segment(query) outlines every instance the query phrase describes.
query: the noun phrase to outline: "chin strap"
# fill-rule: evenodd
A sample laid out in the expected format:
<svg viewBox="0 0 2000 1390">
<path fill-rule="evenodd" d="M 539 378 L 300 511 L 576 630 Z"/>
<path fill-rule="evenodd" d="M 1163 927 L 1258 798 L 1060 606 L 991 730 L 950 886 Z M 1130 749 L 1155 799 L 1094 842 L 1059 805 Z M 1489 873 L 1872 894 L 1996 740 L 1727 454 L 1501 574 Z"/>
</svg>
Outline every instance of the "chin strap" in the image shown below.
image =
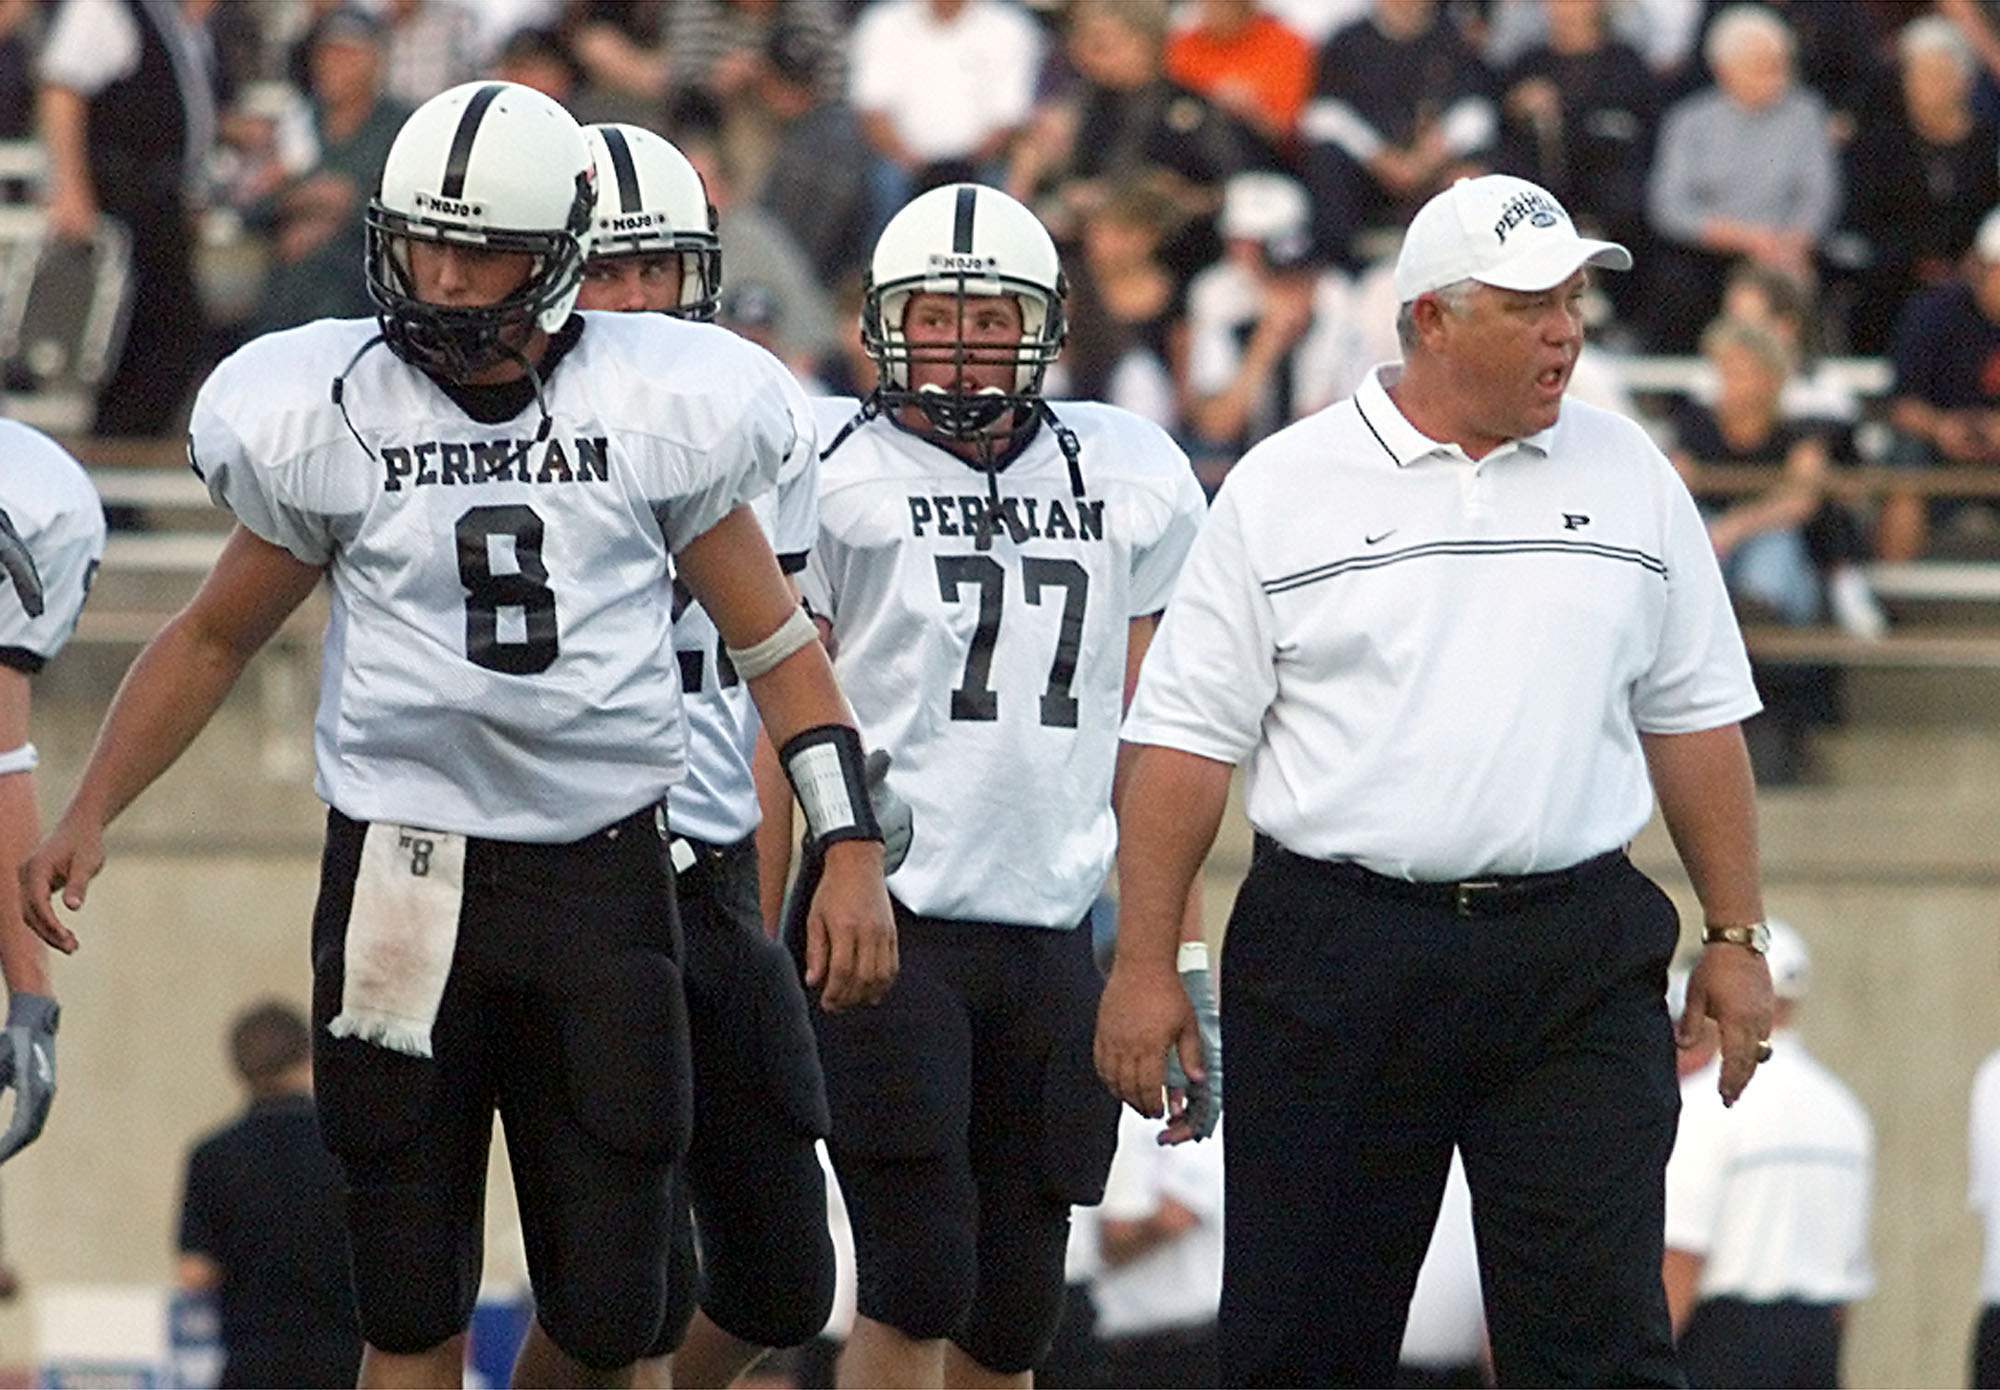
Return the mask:
<svg viewBox="0 0 2000 1390">
<path fill-rule="evenodd" d="M 505 460 L 501 467 L 510 468 L 525 457 L 537 445 L 546 441 L 552 432 L 552 418 L 547 403 L 543 380 L 536 366 L 514 345 L 502 342 L 501 347 L 505 355 L 521 367 L 530 382 L 540 419 L 535 436 Z M 346 379 L 365 355 L 375 347 L 385 343 L 385 336 L 379 332 L 362 344 L 331 383 L 331 401 L 339 409 L 342 420 L 357 444 L 372 461 L 378 460 L 353 424 L 344 400 Z"/>
<path fill-rule="evenodd" d="M 846 423 L 820 455 L 821 462 L 825 460 L 856 430 L 881 413 L 882 408 L 879 386 L 862 400 L 856 414 Z"/>
<path fill-rule="evenodd" d="M 1049 426 L 1056 439 L 1067 465 L 1073 495 L 1080 500 L 1086 495 L 1080 467 L 1080 443 L 1074 432 L 1059 419 L 1046 399 L 1037 397 L 1038 417 Z"/>
</svg>

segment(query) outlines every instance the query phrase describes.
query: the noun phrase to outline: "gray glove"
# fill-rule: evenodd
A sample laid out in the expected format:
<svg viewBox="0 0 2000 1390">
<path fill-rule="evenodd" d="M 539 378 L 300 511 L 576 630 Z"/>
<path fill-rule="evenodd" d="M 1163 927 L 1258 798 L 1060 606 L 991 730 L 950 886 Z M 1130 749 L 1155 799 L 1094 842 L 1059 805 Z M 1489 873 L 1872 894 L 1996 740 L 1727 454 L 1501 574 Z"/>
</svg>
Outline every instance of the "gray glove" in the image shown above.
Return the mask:
<svg viewBox="0 0 2000 1390">
<path fill-rule="evenodd" d="M 16 992 L 10 997 L 4 1033 L 0 1033 L 0 1092 L 11 1085 L 17 1094 L 12 1119 L 4 1134 L 0 1134 L 0 1163 L 32 1142 L 41 1133 L 55 1094 L 54 1045 L 60 1009 L 55 1001 L 44 996 Z"/>
<path fill-rule="evenodd" d="M 891 759 L 887 750 L 877 749 L 866 755 L 864 766 L 865 786 L 876 819 L 882 831 L 885 875 L 895 872 L 907 856 L 913 833 L 913 818 L 910 806 L 889 788 L 887 780 Z"/>
<path fill-rule="evenodd" d="M 1169 1048 L 1166 1057 L 1166 1076 L 1169 1089 L 1182 1091 L 1186 1098 L 1186 1116 L 1195 1139 L 1211 1137 L 1219 1121 L 1223 1103 L 1223 1057 L 1219 1013 L 1203 946 L 1197 954 L 1185 946 L 1179 976 L 1194 1012 L 1199 1033 L 1205 1077 L 1201 1082 L 1190 1081 L 1181 1065 L 1177 1048 Z"/>
</svg>

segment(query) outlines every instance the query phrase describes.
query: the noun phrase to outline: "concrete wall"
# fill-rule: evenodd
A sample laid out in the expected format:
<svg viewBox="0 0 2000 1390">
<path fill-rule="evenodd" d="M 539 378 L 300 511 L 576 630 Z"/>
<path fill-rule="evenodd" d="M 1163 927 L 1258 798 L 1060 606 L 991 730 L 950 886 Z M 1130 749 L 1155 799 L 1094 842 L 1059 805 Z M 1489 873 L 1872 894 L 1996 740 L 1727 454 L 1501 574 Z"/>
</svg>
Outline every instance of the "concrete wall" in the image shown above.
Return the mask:
<svg viewBox="0 0 2000 1390">
<path fill-rule="evenodd" d="M 239 1105 L 221 1049 L 228 1020 L 250 998 L 274 992 L 304 1004 L 309 982 L 306 951 L 322 811 L 309 789 L 309 672 L 267 654 L 187 757 L 113 828 L 110 864 L 76 923 L 82 950 L 56 967 L 65 1013 L 59 1049 L 60 1096 L 47 1134 L 0 1174 L 6 1255 L 29 1281 L 163 1281 L 169 1276 L 182 1156 L 193 1138 L 230 1117 Z M 1766 794 L 1763 810 L 1769 908 L 1805 931 L 1816 955 L 1815 988 L 1800 1025 L 1814 1051 L 1853 1085 L 1875 1119 L 1880 1147 L 1874 1245 L 1880 1292 L 1855 1312 L 1847 1381 L 1858 1386 L 1962 1385 L 1978 1267 L 1980 1231 L 1964 1210 L 1966 1097 L 1974 1068 L 2000 1037 L 2000 749 L 1977 701 L 1927 700 L 1913 713 L 1890 685 L 1858 702 L 1856 723 L 1825 742 L 1829 784 Z M 75 652 L 42 679 L 36 693 L 43 807 L 52 816 L 71 790 L 119 666 L 107 653 Z M 1233 816 L 1210 868 L 1210 919 L 1218 931 L 1247 855 L 1247 832 Z M 1663 834 L 1653 827 L 1635 852 L 1699 922 Z M 25 1299 L 0 1307 L 0 1365 L 32 1360 Z"/>
</svg>

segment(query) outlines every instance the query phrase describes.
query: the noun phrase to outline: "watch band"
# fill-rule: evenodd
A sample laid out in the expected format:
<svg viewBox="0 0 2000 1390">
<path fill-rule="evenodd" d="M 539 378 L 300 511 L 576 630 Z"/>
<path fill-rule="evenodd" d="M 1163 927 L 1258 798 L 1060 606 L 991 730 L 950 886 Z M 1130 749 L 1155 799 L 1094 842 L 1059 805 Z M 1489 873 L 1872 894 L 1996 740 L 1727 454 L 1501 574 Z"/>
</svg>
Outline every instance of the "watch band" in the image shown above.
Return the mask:
<svg viewBox="0 0 2000 1390">
<path fill-rule="evenodd" d="M 1727 926 L 1710 924 L 1704 928 L 1702 940 L 1704 945 L 1724 943 L 1745 947 L 1760 954 L 1767 954 L 1769 945 L 1769 929 L 1765 922 L 1760 921 L 1748 924 Z"/>
</svg>

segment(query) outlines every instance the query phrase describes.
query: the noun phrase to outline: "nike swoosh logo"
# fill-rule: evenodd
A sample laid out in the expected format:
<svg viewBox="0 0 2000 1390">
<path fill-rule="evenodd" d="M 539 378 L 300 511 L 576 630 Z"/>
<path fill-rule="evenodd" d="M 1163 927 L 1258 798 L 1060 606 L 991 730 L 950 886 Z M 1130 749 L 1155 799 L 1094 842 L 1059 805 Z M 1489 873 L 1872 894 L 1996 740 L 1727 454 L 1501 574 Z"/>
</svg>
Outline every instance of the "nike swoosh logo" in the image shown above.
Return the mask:
<svg viewBox="0 0 2000 1390">
<path fill-rule="evenodd" d="M 1394 534 L 1398 528 L 1393 528 L 1377 535 L 1364 537 L 1365 544 L 1371 546 L 1375 545 Z"/>
</svg>

